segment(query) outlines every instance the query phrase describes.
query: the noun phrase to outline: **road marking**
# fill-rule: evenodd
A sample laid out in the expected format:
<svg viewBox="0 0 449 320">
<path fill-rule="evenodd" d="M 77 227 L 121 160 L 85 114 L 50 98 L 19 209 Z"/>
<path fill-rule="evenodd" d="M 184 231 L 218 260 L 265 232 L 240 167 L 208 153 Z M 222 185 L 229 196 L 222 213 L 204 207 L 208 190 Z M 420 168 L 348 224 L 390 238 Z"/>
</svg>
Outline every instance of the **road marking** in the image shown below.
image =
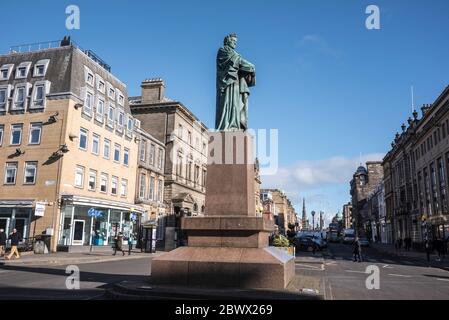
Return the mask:
<svg viewBox="0 0 449 320">
<path fill-rule="evenodd" d="M 387 263 L 387 265 L 384 265 L 383 268 L 387 268 L 390 269 L 395 268 L 391 266 L 390 267 Z"/>
<path fill-rule="evenodd" d="M 367 274 L 363 271 L 359 271 L 351 270 L 345 270 L 347 272 L 352 273 L 356 273 Z"/>
<path fill-rule="evenodd" d="M 437 280 L 442 281 L 449 282 L 449 279 L 437 278 Z"/>
<path fill-rule="evenodd" d="M 407 275 L 393 274 L 387 274 L 390 276 L 403 277 L 407 278 L 411 278 L 413 276 Z"/>
</svg>

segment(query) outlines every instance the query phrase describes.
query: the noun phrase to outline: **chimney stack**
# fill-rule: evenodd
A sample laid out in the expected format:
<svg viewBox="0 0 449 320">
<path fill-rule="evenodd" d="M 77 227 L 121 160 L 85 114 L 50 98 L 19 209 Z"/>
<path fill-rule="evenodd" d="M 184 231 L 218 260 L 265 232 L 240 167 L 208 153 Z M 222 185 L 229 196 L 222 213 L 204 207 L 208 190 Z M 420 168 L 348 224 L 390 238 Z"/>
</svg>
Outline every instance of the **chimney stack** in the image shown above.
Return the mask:
<svg viewBox="0 0 449 320">
<path fill-rule="evenodd" d="M 164 96 L 164 92 L 165 86 L 163 81 L 160 77 L 155 79 L 147 79 L 143 81 L 141 85 L 142 93 L 142 103 L 151 103 L 160 102 L 163 100 Z"/>
</svg>

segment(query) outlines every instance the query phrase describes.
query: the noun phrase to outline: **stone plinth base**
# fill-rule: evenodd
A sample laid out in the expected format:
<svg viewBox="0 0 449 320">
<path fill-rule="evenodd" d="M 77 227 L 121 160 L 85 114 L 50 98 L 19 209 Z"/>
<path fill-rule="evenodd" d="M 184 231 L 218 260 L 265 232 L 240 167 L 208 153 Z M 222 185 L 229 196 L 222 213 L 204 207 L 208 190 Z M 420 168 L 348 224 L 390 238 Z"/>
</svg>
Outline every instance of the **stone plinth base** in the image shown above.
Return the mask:
<svg viewBox="0 0 449 320">
<path fill-rule="evenodd" d="M 294 258 L 283 251 L 274 247 L 254 248 L 210 247 L 182 247 L 162 255 L 152 260 L 151 283 L 164 284 L 172 284 L 189 286 L 212 287 L 264 288 L 269 289 L 285 289 L 295 273 Z"/>
</svg>

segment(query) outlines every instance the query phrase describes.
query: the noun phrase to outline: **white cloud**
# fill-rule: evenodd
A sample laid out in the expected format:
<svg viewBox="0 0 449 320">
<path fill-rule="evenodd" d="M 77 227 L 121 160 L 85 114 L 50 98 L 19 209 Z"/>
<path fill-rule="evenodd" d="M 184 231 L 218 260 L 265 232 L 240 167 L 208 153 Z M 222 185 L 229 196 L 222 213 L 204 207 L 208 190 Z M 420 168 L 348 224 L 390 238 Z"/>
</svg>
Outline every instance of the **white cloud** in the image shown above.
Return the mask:
<svg viewBox="0 0 449 320">
<path fill-rule="evenodd" d="M 303 63 L 310 60 L 318 55 L 330 57 L 335 59 L 339 59 L 343 56 L 342 52 L 337 49 L 333 47 L 322 37 L 318 35 L 313 34 L 309 34 L 302 37 L 298 44 L 300 51 L 299 61 Z"/>
</svg>

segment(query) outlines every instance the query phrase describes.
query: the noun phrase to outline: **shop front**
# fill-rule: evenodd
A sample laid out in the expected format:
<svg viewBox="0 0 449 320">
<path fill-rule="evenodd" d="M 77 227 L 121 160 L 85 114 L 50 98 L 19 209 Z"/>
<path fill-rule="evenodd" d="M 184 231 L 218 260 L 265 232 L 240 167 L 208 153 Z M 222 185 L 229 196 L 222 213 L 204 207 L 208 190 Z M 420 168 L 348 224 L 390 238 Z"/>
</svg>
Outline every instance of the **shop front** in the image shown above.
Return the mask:
<svg viewBox="0 0 449 320">
<path fill-rule="evenodd" d="M 111 246 L 116 235 L 121 232 L 126 240 L 132 234 L 135 239 L 139 228 L 139 218 L 142 213 L 142 209 L 133 205 L 100 200 L 75 197 L 63 197 L 63 204 L 61 209 L 59 238 L 58 243 L 60 251 L 72 246 Z"/>
<path fill-rule="evenodd" d="M 25 239 L 31 236 L 33 231 L 30 231 L 31 221 L 33 214 L 33 210 L 34 200 L 25 201 L 17 200 L 18 201 L 8 200 L 9 201 L 2 200 L 0 203 L 0 229 L 3 229 L 5 233 L 9 235 L 12 231 L 15 228 Z"/>
</svg>

